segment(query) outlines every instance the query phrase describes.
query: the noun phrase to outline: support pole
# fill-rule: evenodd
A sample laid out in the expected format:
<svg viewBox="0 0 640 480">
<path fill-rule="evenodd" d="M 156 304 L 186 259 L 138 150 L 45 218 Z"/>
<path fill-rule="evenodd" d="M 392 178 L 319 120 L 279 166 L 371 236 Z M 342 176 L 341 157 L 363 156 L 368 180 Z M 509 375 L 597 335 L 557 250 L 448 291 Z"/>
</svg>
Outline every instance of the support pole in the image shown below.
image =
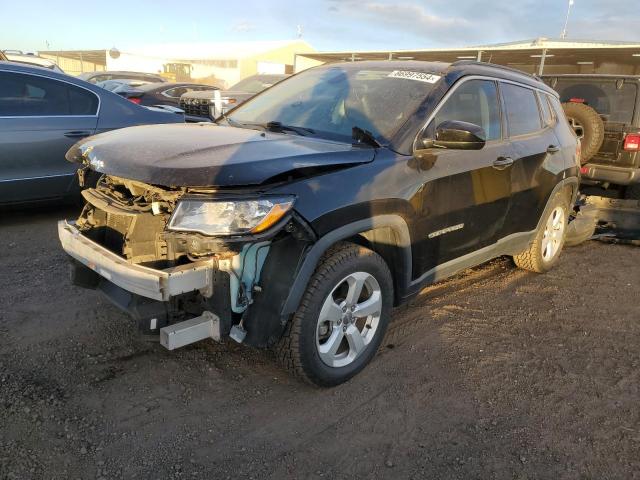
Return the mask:
<svg viewBox="0 0 640 480">
<path fill-rule="evenodd" d="M 478 51 L 477 54 L 477 62 L 481 62 L 482 60 L 482 53 L 483 53 L 482 51 Z"/>
<path fill-rule="evenodd" d="M 542 50 L 542 52 L 539 67 L 538 72 L 538 76 L 542 76 L 543 74 L 547 50 L 546 48 Z"/>
</svg>

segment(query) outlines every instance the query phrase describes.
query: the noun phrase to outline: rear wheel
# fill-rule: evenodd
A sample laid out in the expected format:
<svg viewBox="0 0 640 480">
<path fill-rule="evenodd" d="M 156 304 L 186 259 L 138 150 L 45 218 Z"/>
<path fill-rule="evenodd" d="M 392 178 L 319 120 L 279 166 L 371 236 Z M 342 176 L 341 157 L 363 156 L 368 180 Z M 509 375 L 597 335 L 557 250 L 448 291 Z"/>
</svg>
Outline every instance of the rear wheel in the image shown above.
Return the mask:
<svg viewBox="0 0 640 480">
<path fill-rule="evenodd" d="M 287 369 L 300 378 L 320 386 L 333 386 L 344 382 L 362 370 L 374 356 L 386 331 L 393 299 L 393 284 L 391 274 L 384 260 L 373 251 L 354 244 L 344 243 L 332 249 L 326 254 L 313 275 L 299 309 L 294 316 L 277 347 L 276 352 L 281 362 Z"/>
<path fill-rule="evenodd" d="M 555 196 L 543 222 L 538 230 L 534 240 L 530 245 L 529 248 L 520 254 L 513 257 L 515 264 L 519 267 L 537 273 L 544 273 L 551 269 L 557 262 L 561 251 L 564 245 L 566 228 L 568 221 L 568 202 L 565 195 L 560 192 Z"/>
<path fill-rule="evenodd" d="M 598 113 L 592 108 L 585 104 L 569 102 L 561 104 L 568 120 L 576 135 L 581 141 L 581 164 L 585 164 L 589 160 L 599 151 L 604 139 L 604 124 Z"/>
</svg>

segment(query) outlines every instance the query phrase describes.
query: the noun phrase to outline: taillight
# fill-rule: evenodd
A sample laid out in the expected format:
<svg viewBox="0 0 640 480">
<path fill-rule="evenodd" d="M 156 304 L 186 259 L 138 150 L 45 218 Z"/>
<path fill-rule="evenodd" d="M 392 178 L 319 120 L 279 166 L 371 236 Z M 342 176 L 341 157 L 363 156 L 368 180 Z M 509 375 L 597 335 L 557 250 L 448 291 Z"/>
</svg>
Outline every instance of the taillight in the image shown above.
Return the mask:
<svg viewBox="0 0 640 480">
<path fill-rule="evenodd" d="M 585 175 L 589 173 L 589 167 L 584 166 L 580 168 L 580 173 L 583 175 Z"/>
<path fill-rule="evenodd" d="M 573 97 L 575 98 L 570 98 L 569 101 L 571 103 L 585 103 L 585 99 L 581 98 L 577 98 Z"/>
<path fill-rule="evenodd" d="M 636 151 L 640 150 L 640 134 L 627 134 L 624 140 L 624 147 L 623 147 L 625 151 Z"/>
<path fill-rule="evenodd" d="M 131 97 L 127 99 L 135 104 L 138 104 L 138 106 L 141 102 L 141 98 L 137 97 Z"/>
</svg>

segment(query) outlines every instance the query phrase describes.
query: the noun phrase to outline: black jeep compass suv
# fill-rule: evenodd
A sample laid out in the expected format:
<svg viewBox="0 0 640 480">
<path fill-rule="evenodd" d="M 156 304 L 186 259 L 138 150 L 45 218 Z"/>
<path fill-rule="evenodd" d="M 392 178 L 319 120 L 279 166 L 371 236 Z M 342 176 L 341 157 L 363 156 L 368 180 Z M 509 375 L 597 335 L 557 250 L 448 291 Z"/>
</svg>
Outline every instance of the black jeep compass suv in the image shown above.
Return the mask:
<svg viewBox="0 0 640 480">
<path fill-rule="evenodd" d="M 59 223 L 59 238 L 74 263 L 73 280 L 78 285 L 102 290 L 110 299 L 137 319 L 145 331 L 159 333 L 161 343 L 170 350 L 206 338 L 231 338 L 254 347 L 274 348 L 282 362 L 296 375 L 321 386 L 337 385 L 353 376 L 373 358 L 386 331 L 392 307 L 404 301 L 429 284 L 498 256 L 511 255 L 518 266 L 537 272 L 547 271 L 556 263 L 563 246 L 565 225 L 579 183 L 579 142 L 564 117 L 557 94 L 538 79 L 507 68 L 473 62 L 443 63 L 375 61 L 325 65 L 299 73 L 244 103 L 213 124 L 142 126 L 106 133 L 81 141 L 68 152 L 67 159 L 80 164 L 81 179 L 89 169 L 103 174 L 97 185 L 82 192 L 87 203 L 77 221 Z"/>
</svg>

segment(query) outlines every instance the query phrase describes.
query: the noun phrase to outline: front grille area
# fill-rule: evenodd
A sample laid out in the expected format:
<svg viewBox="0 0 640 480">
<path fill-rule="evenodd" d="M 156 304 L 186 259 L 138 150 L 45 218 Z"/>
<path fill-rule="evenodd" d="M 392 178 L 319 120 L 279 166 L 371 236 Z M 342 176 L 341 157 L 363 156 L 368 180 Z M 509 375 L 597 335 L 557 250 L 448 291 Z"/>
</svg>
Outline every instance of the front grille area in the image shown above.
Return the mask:
<svg viewBox="0 0 640 480">
<path fill-rule="evenodd" d="M 180 103 L 180 108 L 184 110 L 187 115 L 197 116 L 206 118 L 210 118 L 210 100 L 206 99 L 188 98 L 181 98 Z"/>
<path fill-rule="evenodd" d="M 106 248 L 134 263 L 144 263 L 166 259 L 166 244 L 162 238 L 165 222 L 163 216 L 156 216 L 149 212 L 139 213 L 132 215 L 122 215 L 105 211 L 95 208 L 92 216 L 99 223 L 86 233 L 89 237 Z"/>
</svg>

